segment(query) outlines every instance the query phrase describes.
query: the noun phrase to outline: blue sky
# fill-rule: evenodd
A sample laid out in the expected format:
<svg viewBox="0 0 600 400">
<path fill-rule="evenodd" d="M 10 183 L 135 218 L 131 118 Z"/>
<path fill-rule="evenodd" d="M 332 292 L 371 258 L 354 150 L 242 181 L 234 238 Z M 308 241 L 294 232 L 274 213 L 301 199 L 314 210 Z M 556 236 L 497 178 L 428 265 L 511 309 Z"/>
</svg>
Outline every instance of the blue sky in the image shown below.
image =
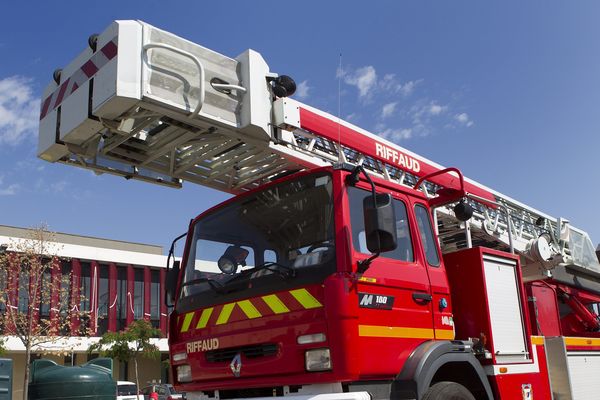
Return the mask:
<svg viewBox="0 0 600 400">
<path fill-rule="evenodd" d="M 600 241 L 600 215 L 598 211 L 600 155 L 600 4 L 596 2 L 534 1 L 523 2 L 439 1 L 318 2 L 244 1 L 187 2 L 150 0 L 141 2 L 105 1 L 83 6 L 81 2 L 9 2 L 3 5 L 0 36 L 0 225 L 33 226 L 45 221 L 55 231 L 165 245 L 186 229 L 190 218 L 229 196 L 188 183 L 181 191 L 101 175 L 36 159 L 39 98 L 54 69 L 65 65 L 85 47 L 89 34 L 102 31 L 115 19 L 140 19 L 234 58 L 249 47 L 261 52 L 274 72 L 291 75 L 301 85 L 296 97 L 312 106 L 338 114 L 338 82 L 341 78 L 341 117 L 443 165 L 459 167 L 469 177 L 551 215 L 567 217 L 576 226 L 588 231 L 595 245 Z M 341 52 L 343 70 L 337 72 Z"/>
</svg>

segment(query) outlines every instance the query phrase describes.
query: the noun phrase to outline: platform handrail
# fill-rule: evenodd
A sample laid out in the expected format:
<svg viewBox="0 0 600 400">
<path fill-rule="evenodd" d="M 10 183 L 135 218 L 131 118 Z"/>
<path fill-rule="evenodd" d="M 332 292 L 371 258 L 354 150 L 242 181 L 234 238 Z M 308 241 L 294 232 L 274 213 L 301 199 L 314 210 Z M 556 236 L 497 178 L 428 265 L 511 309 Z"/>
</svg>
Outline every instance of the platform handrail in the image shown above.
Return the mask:
<svg viewBox="0 0 600 400">
<path fill-rule="evenodd" d="M 190 53 L 186 51 L 177 48 L 173 46 L 161 43 L 147 43 L 142 47 L 145 53 L 154 48 L 159 48 L 171 51 L 177 54 L 181 55 L 190 59 L 196 64 L 200 73 L 199 84 L 199 96 L 198 103 L 195 108 L 188 116 L 192 118 L 198 115 L 203 105 L 205 98 L 205 92 L 204 87 L 205 83 L 205 71 L 204 67 L 201 62 L 197 57 Z M 149 57 L 145 57 L 150 65 Z"/>
</svg>

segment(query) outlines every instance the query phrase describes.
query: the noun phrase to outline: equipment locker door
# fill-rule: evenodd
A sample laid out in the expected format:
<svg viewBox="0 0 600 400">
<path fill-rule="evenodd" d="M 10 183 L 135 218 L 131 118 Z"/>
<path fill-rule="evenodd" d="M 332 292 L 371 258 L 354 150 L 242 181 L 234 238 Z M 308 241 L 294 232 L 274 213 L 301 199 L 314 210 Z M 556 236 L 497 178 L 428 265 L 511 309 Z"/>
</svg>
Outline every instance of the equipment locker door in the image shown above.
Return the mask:
<svg viewBox="0 0 600 400">
<path fill-rule="evenodd" d="M 382 374 L 397 373 L 399 367 L 415 347 L 422 342 L 434 338 L 430 286 L 426 268 L 419 256 L 416 225 L 408 198 L 395 193 L 393 202 L 397 223 L 398 246 L 395 250 L 383 253 L 373 261 L 357 283 L 359 315 L 358 322 L 359 327 L 361 364 L 366 370 Z M 370 195 L 370 191 L 350 186 L 347 191 L 350 217 L 354 262 L 365 259 L 371 256 L 367 249 L 364 230 L 363 199 Z M 390 341 L 386 346 L 381 345 L 382 341 Z M 394 347 L 397 351 L 389 352 Z"/>
</svg>

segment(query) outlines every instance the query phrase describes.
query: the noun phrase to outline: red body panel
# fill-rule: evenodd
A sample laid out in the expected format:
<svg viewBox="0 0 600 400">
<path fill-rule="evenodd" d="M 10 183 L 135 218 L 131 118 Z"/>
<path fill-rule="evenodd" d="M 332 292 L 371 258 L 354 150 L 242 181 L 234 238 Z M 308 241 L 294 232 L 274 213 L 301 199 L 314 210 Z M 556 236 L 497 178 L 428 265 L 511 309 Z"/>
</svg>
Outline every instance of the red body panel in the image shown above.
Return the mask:
<svg viewBox="0 0 600 400">
<path fill-rule="evenodd" d="M 561 336 L 560 319 L 556 293 L 554 289 L 545 283 L 533 282 L 526 285 L 527 292 L 530 299 L 529 304 L 529 311 L 531 318 L 531 322 L 530 326 L 533 334 L 543 336 Z"/>
</svg>

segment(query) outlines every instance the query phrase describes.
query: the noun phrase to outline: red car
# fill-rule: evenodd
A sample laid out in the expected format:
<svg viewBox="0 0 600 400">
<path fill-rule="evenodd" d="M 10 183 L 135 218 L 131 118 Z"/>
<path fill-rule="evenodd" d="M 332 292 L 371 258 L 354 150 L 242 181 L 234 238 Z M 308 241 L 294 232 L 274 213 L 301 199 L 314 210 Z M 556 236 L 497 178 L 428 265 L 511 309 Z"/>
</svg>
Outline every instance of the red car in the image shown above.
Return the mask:
<svg viewBox="0 0 600 400">
<path fill-rule="evenodd" d="M 152 384 L 142 389 L 141 392 L 144 396 L 144 400 L 151 400 L 150 394 L 155 391 L 158 395 L 158 400 L 186 400 L 185 393 L 177 392 L 171 384 Z"/>
</svg>

